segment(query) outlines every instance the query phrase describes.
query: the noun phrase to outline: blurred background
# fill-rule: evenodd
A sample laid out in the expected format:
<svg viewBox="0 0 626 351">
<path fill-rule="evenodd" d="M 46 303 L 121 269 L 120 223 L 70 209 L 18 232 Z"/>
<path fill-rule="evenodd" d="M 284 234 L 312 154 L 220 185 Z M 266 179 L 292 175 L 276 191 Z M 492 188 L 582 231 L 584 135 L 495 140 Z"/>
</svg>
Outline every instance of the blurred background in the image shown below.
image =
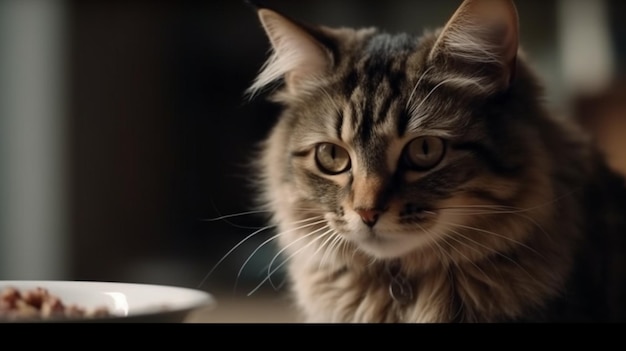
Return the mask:
<svg viewBox="0 0 626 351">
<path fill-rule="evenodd" d="M 278 109 L 261 98 L 248 102 L 243 94 L 267 57 L 269 45 L 252 8 L 242 1 L 34 0 L 0 0 L 0 279 L 44 279 L 97 280 L 165 284 L 199 288 L 230 297 L 244 296 L 264 279 L 263 272 L 276 252 L 270 243 L 251 255 L 272 233 L 261 231 L 220 261 L 229 250 L 265 224 L 263 215 L 242 215 L 223 220 L 210 220 L 222 215 L 241 214 L 252 209 L 247 163 L 256 144 L 265 136 Z M 594 133 L 615 168 L 625 172 L 626 94 L 624 76 L 626 53 L 626 3 L 620 0 L 517 0 L 521 23 L 521 42 L 537 71 L 545 78 L 549 107 L 579 120 Z M 287 0 L 267 0 L 267 4 L 303 21 L 334 26 L 377 26 L 388 31 L 409 31 L 417 34 L 445 23 L 461 1 Z M 280 274 L 256 294 L 281 295 Z"/>
</svg>

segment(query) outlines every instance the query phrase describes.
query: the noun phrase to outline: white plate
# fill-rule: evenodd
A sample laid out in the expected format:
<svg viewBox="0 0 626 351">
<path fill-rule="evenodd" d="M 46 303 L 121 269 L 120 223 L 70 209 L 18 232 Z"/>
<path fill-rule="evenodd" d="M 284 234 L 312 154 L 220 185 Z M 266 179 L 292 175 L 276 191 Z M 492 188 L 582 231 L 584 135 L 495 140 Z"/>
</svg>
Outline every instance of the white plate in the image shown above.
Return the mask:
<svg viewBox="0 0 626 351">
<path fill-rule="evenodd" d="M 195 310 L 211 308 L 215 307 L 215 300 L 208 292 L 180 287 L 157 285 L 108 282 L 76 281 L 68 281 L 0 280 L 0 292 L 9 287 L 13 287 L 21 291 L 26 291 L 39 287 L 47 289 L 49 293 L 60 298 L 65 305 L 74 305 L 89 309 L 104 307 L 114 316 L 102 318 L 90 318 L 54 320 L 43 320 L 47 322 L 142 322 L 183 322 L 188 315 Z"/>
</svg>

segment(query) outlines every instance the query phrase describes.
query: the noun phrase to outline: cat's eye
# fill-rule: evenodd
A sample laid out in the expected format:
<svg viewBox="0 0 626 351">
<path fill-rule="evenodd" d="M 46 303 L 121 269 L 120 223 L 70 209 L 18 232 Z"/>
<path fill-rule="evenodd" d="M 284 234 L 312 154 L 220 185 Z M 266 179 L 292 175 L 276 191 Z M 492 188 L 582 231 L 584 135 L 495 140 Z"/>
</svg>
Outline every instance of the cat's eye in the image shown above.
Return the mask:
<svg viewBox="0 0 626 351">
<path fill-rule="evenodd" d="M 336 175 L 347 171 L 351 165 L 350 157 L 347 151 L 343 148 L 337 145 L 330 143 L 322 143 L 317 146 L 315 152 L 315 157 L 318 168 L 323 172 L 330 175 Z"/>
<path fill-rule="evenodd" d="M 404 159 L 407 165 L 412 169 L 420 171 L 423 171 L 431 169 L 438 165 L 442 160 L 446 151 L 446 144 L 444 140 L 438 137 L 426 136 L 414 139 L 406 146 L 404 153 Z"/>
</svg>

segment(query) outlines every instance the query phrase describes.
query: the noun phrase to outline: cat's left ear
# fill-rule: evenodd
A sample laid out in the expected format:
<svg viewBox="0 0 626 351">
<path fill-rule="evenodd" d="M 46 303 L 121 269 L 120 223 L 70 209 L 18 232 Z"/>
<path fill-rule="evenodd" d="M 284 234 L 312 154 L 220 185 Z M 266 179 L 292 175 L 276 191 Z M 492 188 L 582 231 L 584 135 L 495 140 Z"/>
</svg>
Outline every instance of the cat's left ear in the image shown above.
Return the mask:
<svg viewBox="0 0 626 351">
<path fill-rule="evenodd" d="M 519 43 L 519 23 L 517 10 L 512 0 L 465 0 L 457 10 L 441 32 L 429 55 L 429 61 L 435 64 L 443 64 L 447 70 L 476 80 L 489 92 L 504 90 L 510 85 L 515 73 Z"/>
<path fill-rule="evenodd" d="M 259 8 L 257 12 L 262 25 L 272 45 L 273 53 L 252 86 L 249 90 L 253 92 L 260 90 L 271 83 L 283 78 L 288 90 L 293 93 L 313 82 L 329 70 L 333 62 L 331 52 L 316 35 L 321 35 L 313 29 L 298 23 L 275 11 L 265 8 Z"/>
</svg>

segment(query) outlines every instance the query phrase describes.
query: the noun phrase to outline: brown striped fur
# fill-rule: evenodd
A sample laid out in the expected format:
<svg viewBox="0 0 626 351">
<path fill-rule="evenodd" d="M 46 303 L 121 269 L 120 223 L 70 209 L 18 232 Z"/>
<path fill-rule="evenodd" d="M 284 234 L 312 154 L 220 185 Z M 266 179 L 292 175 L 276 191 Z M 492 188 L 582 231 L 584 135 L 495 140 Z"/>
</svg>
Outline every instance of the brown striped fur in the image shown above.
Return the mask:
<svg viewBox="0 0 626 351">
<path fill-rule="evenodd" d="M 518 47 L 518 28 L 516 7 L 511 0 L 466 0 L 443 28 L 420 36 L 386 34 L 375 29 L 326 28 L 302 24 L 268 8 L 257 10 L 274 52 L 249 91 L 253 95 L 274 86 L 272 98 L 285 108 L 262 148 L 257 162 L 261 205 L 273 214 L 293 296 L 306 322 L 482 322 L 517 321 L 624 321 L 626 313 L 623 277 L 624 225 L 621 215 L 626 199 L 622 179 L 610 173 L 584 133 L 568 121 L 553 117 L 542 105 L 542 88 Z M 393 297 L 389 288 L 400 278 L 413 294 L 406 300 Z M 317 158 L 321 145 L 327 145 L 330 168 Z M 410 161 L 412 156 L 424 158 L 435 165 Z M 437 140 L 443 141 L 445 151 L 439 154 Z"/>
</svg>

